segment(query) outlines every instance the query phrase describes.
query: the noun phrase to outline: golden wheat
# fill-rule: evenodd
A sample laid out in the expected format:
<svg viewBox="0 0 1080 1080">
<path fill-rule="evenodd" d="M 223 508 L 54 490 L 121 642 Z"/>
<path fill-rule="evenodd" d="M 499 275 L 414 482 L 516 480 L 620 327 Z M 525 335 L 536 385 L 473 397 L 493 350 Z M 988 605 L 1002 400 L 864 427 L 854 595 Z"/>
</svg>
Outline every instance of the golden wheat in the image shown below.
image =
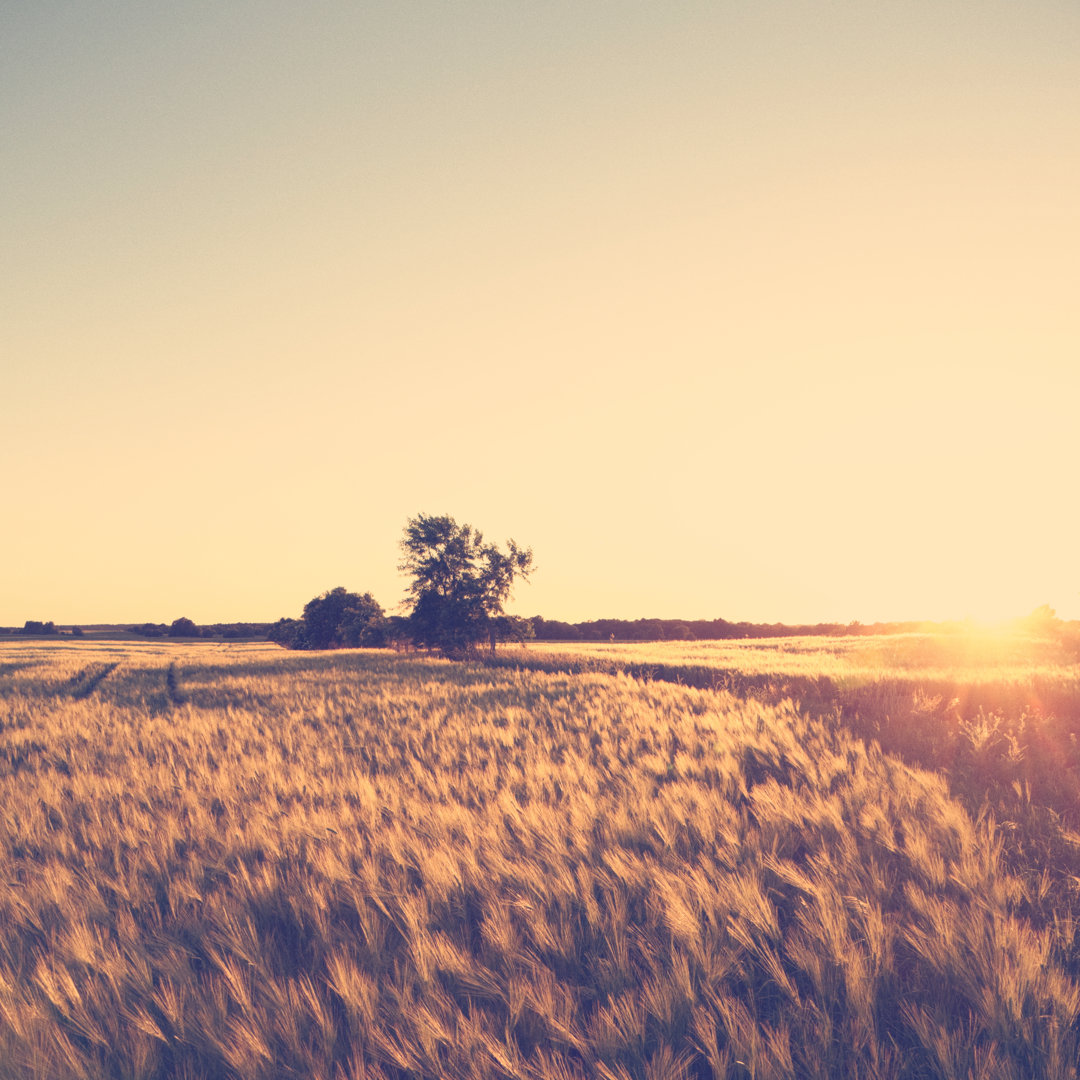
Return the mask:
<svg viewBox="0 0 1080 1080">
<path fill-rule="evenodd" d="M 358 652 L 296 655 L 261 646 L 102 646 L 5 644 L 0 683 L 0 1077 L 485 1077 L 968 1076 L 1074 1077 L 1079 1009 L 1075 901 L 1057 867 L 1022 865 L 1013 835 L 1027 827 L 966 808 L 951 795 L 946 776 L 913 768 L 850 733 L 840 720 L 793 704 L 599 672 L 545 673 Z M 1043 834 L 1024 831 L 1029 851 Z"/>
</svg>

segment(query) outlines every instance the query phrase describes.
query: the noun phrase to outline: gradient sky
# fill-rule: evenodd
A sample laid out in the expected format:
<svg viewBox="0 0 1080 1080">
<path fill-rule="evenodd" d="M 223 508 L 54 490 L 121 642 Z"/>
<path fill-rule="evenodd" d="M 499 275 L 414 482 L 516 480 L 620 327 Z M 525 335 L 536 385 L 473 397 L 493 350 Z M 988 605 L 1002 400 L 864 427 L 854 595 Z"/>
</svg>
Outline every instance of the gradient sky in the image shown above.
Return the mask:
<svg viewBox="0 0 1080 1080">
<path fill-rule="evenodd" d="M 396 545 L 409 515 L 441 512 L 534 547 L 537 569 L 513 610 L 566 619 L 642 616 L 800 621 L 1007 616 L 1050 602 L 1063 617 L 1080 618 L 1080 439 L 1080 8 L 1070 0 L 815 0 L 811 2 L 390 2 L 250 0 L 0 0 L 0 420 L 4 509 L 0 534 L 0 623 L 276 619 L 339 583 L 395 608 L 403 596 Z"/>
</svg>

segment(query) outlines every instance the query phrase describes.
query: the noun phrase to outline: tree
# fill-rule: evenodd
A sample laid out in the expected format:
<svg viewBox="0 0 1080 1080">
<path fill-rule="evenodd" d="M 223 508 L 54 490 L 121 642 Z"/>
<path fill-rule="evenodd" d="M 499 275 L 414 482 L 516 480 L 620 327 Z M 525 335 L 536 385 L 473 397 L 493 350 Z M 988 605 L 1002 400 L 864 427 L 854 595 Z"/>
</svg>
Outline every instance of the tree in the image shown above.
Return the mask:
<svg viewBox="0 0 1080 1080">
<path fill-rule="evenodd" d="M 488 641 L 494 652 L 504 605 L 517 578 L 527 580 L 532 569 L 532 550 L 520 548 L 513 540 L 507 540 L 505 552 L 493 543 L 485 543 L 481 532 L 468 525 L 458 525 L 453 517 L 421 514 L 408 520 L 400 546 L 403 557 L 398 570 L 413 577 L 408 589 L 413 605 L 408 628 L 415 644 L 437 649 L 449 657 L 473 653 L 481 642 Z"/>
<path fill-rule="evenodd" d="M 268 640 L 289 649 L 304 649 L 308 647 L 303 621 L 284 617 L 267 629 Z"/>
<path fill-rule="evenodd" d="M 199 637 L 199 630 L 197 626 L 193 621 L 186 617 L 180 617 L 172 622 L 169 627 L 167 632 L 170 637 Z"/>
<path fill-rule="evenodd" d="M 1056 611 L 1048 604 L 1042 604 L 1017 622 L 1030 633 L 1037 634 L 1049 634 L 1061 627 L 1062 621 L 1058 619 Z"/>
<path fill-rule="evenodd" d="M 309 601 L 302 612 L 307 648 L 320 649 L 336 647 L 380 646 L 385 641 L 384 628 L 385 619 L 382 608 L 369 592 L 362 595 L 347 592 L 345 588 L 339 586 Z"/>
<path fill-rule="evenodd" d="M 371 647 L 386 644 L 387 622 L 381 607 L 370 593 L 362 595 L 348 592 L 342 587 L 337 587 L 306 603 L 301 619 L 281 619 L 266 630 L 268 639 L 289 649 L 324 649 L 344 647 Z"/>
</svg>

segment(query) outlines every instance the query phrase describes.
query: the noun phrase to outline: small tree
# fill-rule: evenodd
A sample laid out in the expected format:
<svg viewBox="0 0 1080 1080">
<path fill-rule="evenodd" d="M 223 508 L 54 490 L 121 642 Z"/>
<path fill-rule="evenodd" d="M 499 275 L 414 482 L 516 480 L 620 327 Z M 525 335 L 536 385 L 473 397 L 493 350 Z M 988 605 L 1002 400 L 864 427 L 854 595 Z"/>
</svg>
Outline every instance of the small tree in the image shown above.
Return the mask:
<svg viewBox="0 0 1080 1080">
<path fill-rule="evenodd" d="M 337 587 L 306 603 L 301 619 L 281 619 L 267 630 L 268 639 L 289 649 L 326 649 L 344 647 L 373 647 L 385 644 L 387 622 L 381 607 L 370 593 L 362 595 L 348 592 L 342 587 Z"/>
<path fill-rule="evenodd" d="M 399 570 L 412 576 L 408 591 L 414 605 L 408 623 L 414 643 L 439 650 L 450 657 L 473 653 L 481 642 L 488 641 L 493 652 L 504 606 L 516 578 L 527 580 L 532 568 L 532 552 L 509 540 L 504 551 L 494 544 L 484 542 L 481 532 L 468 525 L 458 525 L 453 517 L 421 514 L 407 522 L 401 545 L 403 556 Z"/>
<path fill-rule="evenodd" d="M 500 615 L 494 620 L 497 641 L 510 642 L 523 645 L 527 642 L 535 639 L 535 631 L 532 619 L 511 615 Z"/>
<path fill-rule="evenodd" d="M 303 649 L 308 647 L 302 620 L 287 618 L 283 617 L 269 627 L 267 631 L 268 640 L 289 649 Z"/>
<path fill-rule="evenodd" d="M 193 621 L 186 617 L 180 617 L 172 622 L 169 627 L 167 632 L 170 637 L 199 637 L 199 629 Z"/>
<path fill-rule="evenodd" d="M 352 593 L 339 586 L 308 602 L 302 612 L 307 648 L 320 649 L 338 647 L 378 646 L 384 643 L 384 616 L 382 608 L 370 593 L 361 595 Z"/>
</svg>

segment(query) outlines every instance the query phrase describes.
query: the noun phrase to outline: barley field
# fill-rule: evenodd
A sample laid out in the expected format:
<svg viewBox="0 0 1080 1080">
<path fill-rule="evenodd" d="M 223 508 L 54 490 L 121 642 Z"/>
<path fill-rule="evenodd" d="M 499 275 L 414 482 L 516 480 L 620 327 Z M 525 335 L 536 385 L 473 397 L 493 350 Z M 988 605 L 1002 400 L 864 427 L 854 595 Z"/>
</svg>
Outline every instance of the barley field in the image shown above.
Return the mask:
<svg viewBox="0 0 1080 1080">
<path fill-rule="evenodd" d="M 1069 785 L 1076 775 L 1080 669 L 1064 647 L 1018 641 L 981 650 L 932 640 L 805 639 L 621 650 L 527 648 L 482 665 L 376 651 L 289 654 L 273 646 L 4 642 L 0 656 L 0 1078 L 515 1078 L 530 1079 L 1076 1077 L 1080 1031 L 1080 843 Z"/>
<path fill-rule="evenodd" d="M 847 729 L 912 763 L 947 770 L 953 792 L 965 792 L 975 811 L 988 794 L 996 802 L 1032 802 L 1075 819 L 1080 803 L 1080 642 L 1075 635 L 977 632 L 964 633 L 921 633 L 858 637 L 802 637 L 725 641 L 553 645 L 540 643 L 505 652 L 490 663 L 550 672 L 608 672 L 702 688 L 724 689 L 738 696 L 768 703 L 795 702 L 798 708 L 818 718 L 839 717 Z"/>
</svg>

